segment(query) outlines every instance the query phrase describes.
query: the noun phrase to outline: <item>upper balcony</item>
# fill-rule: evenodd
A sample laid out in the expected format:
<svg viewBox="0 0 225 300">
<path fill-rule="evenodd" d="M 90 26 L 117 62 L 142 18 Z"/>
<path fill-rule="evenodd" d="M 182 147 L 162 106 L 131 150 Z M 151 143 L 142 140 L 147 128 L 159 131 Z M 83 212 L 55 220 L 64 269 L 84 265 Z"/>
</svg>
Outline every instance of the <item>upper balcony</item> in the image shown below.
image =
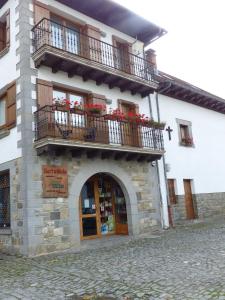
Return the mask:
<svg viewBox="0 0 225 300">
<path fill-rule="evenodd" d="M 73 156 L 79 156 L 83 153 L 86 153 L 87 157 L 92 158 L 99 155 L 102 159 L 111 158 L 116 160 L 120 159 L 142 161 L 151 161 L 160 159 L 164 152 L 162 129 L 153 127 L 146 125 L 124 120 L 117 119 L 110 115 L 94 115 L 82 111 L 66 110 L 58 108 L 54 106 L 44 106 L 34 113 L 35 121 L 35 145 L 38 155 L 47 152 L 62 153 L 67 150 L 71 151 Z"/>
<path fill-rule="evenodd" d="M 147 96 L 155 90 L 158 86 L 154 76 L 155 71 L 154 66 L 144 59 L 129 52 L 125 49 L 116 47 L 70 28 L 57 23 L 48 19 L 44 18 L 33 28 L 34 42 L 34 48 L 33 59 L 37 68 L 43 65 L 50 67 L 53 73 L 61 70 L 68 73 L 68 77 L 72 77 L 76 75 L 82 76 L 83 80 L 86 81 L 90 79 L 96 81 L 96 85 L 106 84 L 111 88 L 116 87 L 120 88 L 121 92 L 128 90 L 134 95 L 138 93 L 143 97 Z"/>
</svg>

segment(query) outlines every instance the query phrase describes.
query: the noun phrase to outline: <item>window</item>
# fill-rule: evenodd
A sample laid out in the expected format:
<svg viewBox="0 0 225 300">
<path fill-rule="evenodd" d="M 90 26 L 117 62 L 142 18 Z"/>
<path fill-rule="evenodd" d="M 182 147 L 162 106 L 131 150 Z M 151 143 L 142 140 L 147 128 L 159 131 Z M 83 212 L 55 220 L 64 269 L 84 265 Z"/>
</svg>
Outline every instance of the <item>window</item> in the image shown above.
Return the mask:
<svg viewBox="0 0 225 300">
<path fill-rule="evenodd" d="M 193 142 L 192 131 L 192 125 L 190 121 L 188 121 L 177 119 L 178 127 L 179 137 L 179 141 L 180 145 L 189 147 L 193 147 L 194 146 Z"/>
<path fill-rule="evenodd" d="M 170 204 L 176 204 L 177 202 L 175 191 L 175 179 L 169 179 L 167 180 L 168 188 L 169 198 Z"/>
<path fill-rule="evenodd" d="M 10 23 L 9 25 L 10 20 L 10 16 L 9 11 L 1 17 L 0 18 L 0 55 L 1 53 L 2 52 L 9 47 L 10 43 Z"/>
<path fill-rule="evenodd" d="M 58 124 L 62 124 L 69 125 L 69 123 L 73 124 L 76 127 L 84 127 L 85 123 L 85 119 L 83 115 L 80 115 L 71 113 L 69 114 L 66 112 L 56 110 L 55 113 L 55 117 L 56 121 Z M 53 90 L 53 99 L 56 100 L 62 100 L 66 99 L 70 101 L 70 107 L 73 108 L 75 103 L 75 102 L 81 104 L 81 106 L 84 104 L 85 100 L 85 96 L 78 93 L 73 92 L 69 92 L 57 90 Z"/>
<path fill-rule="evenodd" d="M 10 185 L 9 172 L 7 171 L 5 172 L 0 173 L 0 228 L 9 228 L 10 226 Z"/>
</svg>

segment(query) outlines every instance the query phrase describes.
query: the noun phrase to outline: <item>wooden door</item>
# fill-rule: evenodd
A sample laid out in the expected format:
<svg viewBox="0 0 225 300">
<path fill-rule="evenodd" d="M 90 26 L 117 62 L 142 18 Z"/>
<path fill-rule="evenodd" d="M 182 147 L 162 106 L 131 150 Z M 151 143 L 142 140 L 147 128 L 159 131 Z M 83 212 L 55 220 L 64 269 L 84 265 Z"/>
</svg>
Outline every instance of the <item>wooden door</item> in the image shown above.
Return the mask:
<svg viewBox="0 0 225 300">
<path fill-rule="evenodd" d="M 121 125 L 121 136 L 122 144 L 124 145 L 140 147 L 140 137 L 138 125 L 136 122 L 126 121 L 128 122 L 122 122 Z M 121 109 L 122 113 L 126 116 L 129 116 L 129 114 L 135 115 L 136 113 L 136 107 L 134 104 L 130 103 L 122 102 L 121 105 Z"/>
<path fill-rule="evenodd" d="M 119 234 L 128 235 L 128 228 L 127 215 L 126 202 L 125 197 L 121 188 L 118 184 L 115 184 L 114 189 L 114 198 L 115 216 L 116 230 L 116 234 Z"/>
<path fill-rule="evenodd" d="M 193 201 L 191 185 L 191 180 L 187 179 L 185 179 L 184 182 L 185 201 L 185 203 L 187 219 L 194 219 L 195 217 L 195 213 Z"/>
</svg>

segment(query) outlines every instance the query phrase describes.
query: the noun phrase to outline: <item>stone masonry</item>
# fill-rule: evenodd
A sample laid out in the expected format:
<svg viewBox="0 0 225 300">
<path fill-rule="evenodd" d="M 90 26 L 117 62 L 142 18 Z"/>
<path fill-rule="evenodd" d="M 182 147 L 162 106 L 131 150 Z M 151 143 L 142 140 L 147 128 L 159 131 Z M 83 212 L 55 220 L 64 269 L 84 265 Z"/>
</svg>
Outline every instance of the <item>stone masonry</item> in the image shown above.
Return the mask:
<svg viewBox="0 0 225 300">
<path fill-rule="evenodd" d="M 91 162 L 86 156 L 79 158 L 73 158 L 68 151 L 68 155 L 58 156 L 60 157 L 44 156 L 37 158 L 32 174 L 33 185 L 35 188 L 33 191 L 33 196 L 36 200 L 37 204 L 33 211 L 33 230 L 32 228 L 33 240 L 37 242 L 29 248 L 29 254 L 34 255 L 67 249 L 76 246 L 80 244 L 79 201 L 79 197 L 82 186 L 89 177 L 85 170 L 89 165 L 91 170 L 92 166 L 98 166 L 99 171 L 105 172 L 101 158 Z M 124 177 L 127 176 L 132 184 L 134 191 L 134 199 L 127 199 L 128 223 L 130 218 L 129 232 L 133 235 L 140 233 L 148 232 L 159 223 L 159 213 L 156 204 L 159 196 L 156 181 L 156 170 L 153 168 L 149 168 L 149 164 L 133 162 L 107 160 L 104 165 L 107 165 L 108 174 L 114 176 L 113 168 L 121 170 L 121 175 L 118 179 L 123 185 Z M 69 198 L 42 198 L 42 165 L 54 165 L 63 166 L 68 169 L 69 185 Z M 74 186 L 74 183 L 81 174 L 85 178 L 80 187 Z M 137 209 L 136 213 L 129 211 L 129 206 L 135 206 L 135 200 Z M 91 175 L 95 174 L 94 170 Z"/>
</svg>

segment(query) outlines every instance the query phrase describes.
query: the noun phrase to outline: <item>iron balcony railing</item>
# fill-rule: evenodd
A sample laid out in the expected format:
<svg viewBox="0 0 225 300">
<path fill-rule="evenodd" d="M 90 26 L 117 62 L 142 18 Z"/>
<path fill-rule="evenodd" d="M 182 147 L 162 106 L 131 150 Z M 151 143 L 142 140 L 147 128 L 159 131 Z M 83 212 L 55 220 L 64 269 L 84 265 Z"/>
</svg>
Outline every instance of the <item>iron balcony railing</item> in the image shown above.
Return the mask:
<svg viewBox="0 0 225 300">
<path fill-rule="evenodd" d="M 47 45 L 75 55 L 111 68 L 116 69 L 135 76 L 148 81 L 154 81 L 154 75 L 155 71 L 154 66 L 144 59 L 125 50 L 113 46 L 109 44 L 77 31 L 76 30 L 62 25 L 48 19 L 44 18 L 32 28 L 33 34 L 33 42 L 35 52 L 43 46 Z"/>
<path fill-rule="evenodd" d="M 111 120 L 110 115 L 100 116 L 96 116 L 83 111 L 76 112 L 72 109 L 68 110 L 62 109 L 53 105 L 54 106 L 45 106 L 41 108 L 34 113 L 35 119 L 35 137 L 36 141 L 41 139 L 50 137 L 55 138 L 60 138 L 86 142 L 116 145 L 121 146 L 127 146 L 143 148 L 162 151 L 164 149 L 163 142 L 163 137 L 162 130 L 138 124 L 134 122 L 128 121 Z"/>
</svg>

